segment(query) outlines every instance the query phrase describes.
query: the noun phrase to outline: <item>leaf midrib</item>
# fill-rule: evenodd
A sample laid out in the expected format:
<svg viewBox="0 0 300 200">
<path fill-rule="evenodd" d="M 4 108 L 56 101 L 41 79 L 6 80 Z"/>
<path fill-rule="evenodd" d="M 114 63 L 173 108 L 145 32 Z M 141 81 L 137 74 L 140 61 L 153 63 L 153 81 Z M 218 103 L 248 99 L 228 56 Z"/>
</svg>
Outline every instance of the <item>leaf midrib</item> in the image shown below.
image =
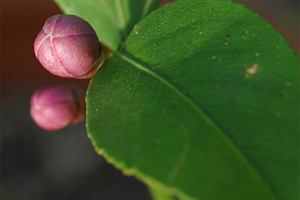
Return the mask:
<svg viewBox="0 0 300 200">
<path fill-rule="evenodd" d="M 215 124 L 211 118 L 207 116 L 207 115 L 198 105 L 171 83 L 164 78 L 148 68 L 142 64 L 136 61 L 119 50 L 117 50 L 113 53 L 121 59 L 131 64 L 138 69 L 150 75 L 172 90 L 172 91 L 180 97 L 198 113 L 204 120 L 207 124 L 213 128 L 220 138 L 221 138 L 226 141 L 226 142 L 231 149 L 235 152 L 238 157 L 242 162 L 246 163 L 246 166 L 248 166 L 253 175 L 258 181 L 261 185 L 261 186 L 269 195 L 273 200 L 277 199 L 269 184 L 265 181 L 258 171 L 255 169 L 253 165 L 247 158 L 244 154 L 235 144 L 225 133 L 220 127 Z"/>
</svg>

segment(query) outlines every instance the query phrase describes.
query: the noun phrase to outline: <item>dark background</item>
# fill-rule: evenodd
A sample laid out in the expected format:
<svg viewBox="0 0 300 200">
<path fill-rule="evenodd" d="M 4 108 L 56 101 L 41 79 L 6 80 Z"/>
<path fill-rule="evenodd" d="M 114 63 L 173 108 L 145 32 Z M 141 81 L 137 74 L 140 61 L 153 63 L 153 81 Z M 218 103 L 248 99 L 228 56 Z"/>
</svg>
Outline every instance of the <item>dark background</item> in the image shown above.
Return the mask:
<svg viewBox="0 0 300 200">
<path fill-rule="evenodd" d="M 30 97 L 34 90 L 48 82 L 67 82 L 72 83 L 84 89 L 88 87 L 88 80 L 81 80 L 63 79 L 52 75 L 45 70 L 36 59 L 33 52 L 33 41 L 48 17 L 61 12 L 52 0 L 1 0 L 1 7 L 1 200 L 75 200 L 80 199 L 91 200 L 95 199 L 114 200 L 144 200 L 151 199 L 144 185 L 133 177 L 126 177 L 107 162 L 95 152 L 90 141 L 87 137 L 84 122 L 77 125 L 73 125 L 59 131 L 49 132 L 42 130 L 34 124 L 29 115 L 29 105 Z M 241 0 L 257 11 L 283 33 L 299 55 L 299 0 Z"/>
</svg>

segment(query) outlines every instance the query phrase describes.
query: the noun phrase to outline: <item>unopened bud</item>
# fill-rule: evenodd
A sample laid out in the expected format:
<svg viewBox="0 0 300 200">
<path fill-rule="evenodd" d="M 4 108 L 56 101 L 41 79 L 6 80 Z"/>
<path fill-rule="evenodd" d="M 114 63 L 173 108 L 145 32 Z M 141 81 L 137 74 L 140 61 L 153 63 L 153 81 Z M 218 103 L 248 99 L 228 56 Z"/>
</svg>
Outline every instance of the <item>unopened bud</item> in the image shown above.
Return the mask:
<svg viewBox="0 0 300 200">
<path fill-rule="evenodd" d="M 85 115 L 85 94 L 80 90 L 70 85 L 56 84 L 49 84 L 39 89 L 32 95 L 31 100 L 30 114 L 36 123 L 42 128 L 46 130 L 57 130 L 62 128 L 70 124 L 75 123 L 82 121 Z"/>
<path fill-rule="evenodd" d="M 62 14 L 53 16 L 47 19 L 42 29 L 34 41 L 34 51 L 37 58 L 43 66 L 45 68 L 50 72 L 55 75 L 63 77 L 78 78 L 89 78 L 93 76 L 95 72 L 103 61 L 104 58 L 100 42 L 94 30 L 88 22 L 76 16 Z"/>
</svg>

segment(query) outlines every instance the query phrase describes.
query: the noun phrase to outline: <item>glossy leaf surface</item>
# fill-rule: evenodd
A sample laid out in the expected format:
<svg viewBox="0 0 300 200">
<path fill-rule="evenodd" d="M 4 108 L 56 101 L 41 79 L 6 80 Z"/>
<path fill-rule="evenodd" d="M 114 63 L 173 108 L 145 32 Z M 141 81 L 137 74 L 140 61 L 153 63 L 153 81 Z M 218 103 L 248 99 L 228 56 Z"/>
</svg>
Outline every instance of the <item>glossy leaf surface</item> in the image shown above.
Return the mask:
<svg viewBox="0 0 300 200">
<path fill-rule="evenodd" d="M 54 0 L 66 14 L 73 14 L 79 16 L 83 18 L 91 24 L 95 30 L 98 36 L 100 41 L 107 46 L 112 49 L 116 49 L 119 43 L 125 40 L 129 33 L 133 28 L 136 23 L 154 9 L 155 9 L 158 4 L 160 0 Z"/>
<path fill-rule="evenodd" d="M 180 0 L 159 8 L 137 24 L 123 45 L 108 58 L 91 81 L 87 96 L 87 125 L 88 133 L 97 151 L 105 156 L 107 160 L 126 173 L 135 175 L 146 183 L 167 193 L 176 195 L 183 199 L 234 199 L 253 200 L 279 199 L 294 200 L 299 199 L 299 59 L 281 34 L 257 14 L 242 4 L 225 0 Z"/>
</svg>

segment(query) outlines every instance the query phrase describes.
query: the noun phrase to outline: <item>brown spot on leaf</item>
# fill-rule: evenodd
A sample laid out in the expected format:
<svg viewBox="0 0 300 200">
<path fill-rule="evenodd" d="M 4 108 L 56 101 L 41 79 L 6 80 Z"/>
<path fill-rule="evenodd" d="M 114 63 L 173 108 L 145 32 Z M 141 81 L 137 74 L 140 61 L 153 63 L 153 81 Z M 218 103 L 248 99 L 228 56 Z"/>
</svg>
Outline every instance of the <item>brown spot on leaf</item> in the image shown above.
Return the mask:
<svg viewBox="0 0 300 200">
<path fill-rule="evenodd" d="M 135 25 L 134 24 L 134 28 L 133 28 L 136 35 L 139 33 L 136 29 L 138 27 Z"/>
<path fill-rule="evenodd" d="M 122 172 L 125 176 L 133 176 L 134 175 L 134 171 L 130 169 L 123 169 Z"/>
<path fill-rule="evenodd" d="M 284 95 L 283 91 L 282 93 L 281 91 L 279 94 L 280 97 L 283 97 Z"/>
<path fill-rule="evenodd" d="M 257 63 L 253 63 L 252 65 L 244 69 L 245 72 L 249 75 L 253 75 L 257 73 L 259 66 Z"/>
</svg>

